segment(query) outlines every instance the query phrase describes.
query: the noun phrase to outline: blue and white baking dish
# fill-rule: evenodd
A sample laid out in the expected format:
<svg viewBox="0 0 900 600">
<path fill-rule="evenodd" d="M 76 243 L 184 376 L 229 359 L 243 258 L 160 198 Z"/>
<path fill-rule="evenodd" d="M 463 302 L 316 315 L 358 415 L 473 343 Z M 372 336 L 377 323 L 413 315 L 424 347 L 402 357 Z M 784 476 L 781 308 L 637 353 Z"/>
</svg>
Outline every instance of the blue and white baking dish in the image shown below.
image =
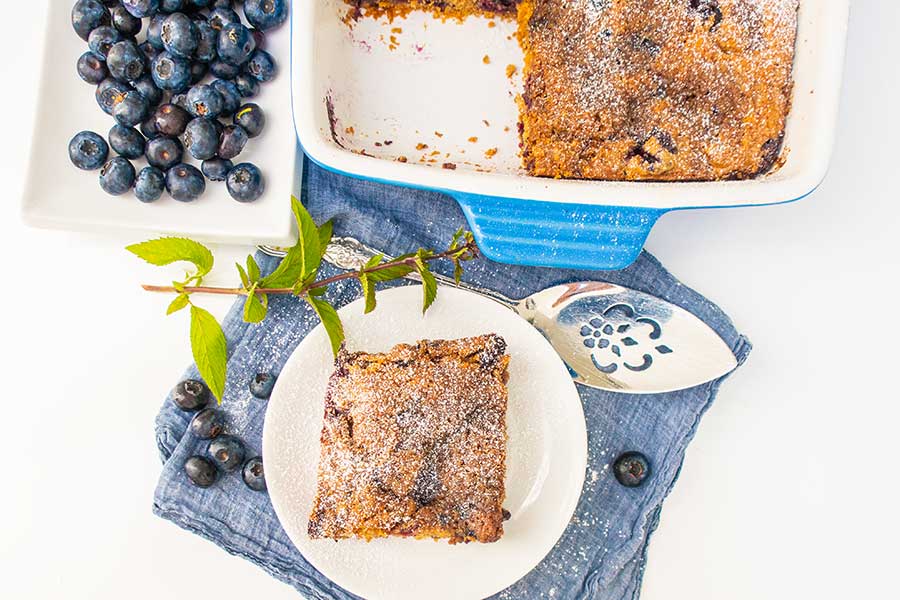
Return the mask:
<svg viewBox="0 0 900 600">
<path fill-rule="evenodd" d="M 446 192 L 459 202 L 485 256 L 501 262 L 558 267 L 620 269 L 636 259 L 654 223 L 670 210 L 774 204 L 796 200 L 812 192 L 825 175 L 833 143 L 841 81 L 849 0 L 804 0 L 800 2 L 792 107 L 786 126 L 781 168 L 755 180 L 677 183 L 558 180 L 528 176 L 522 169 L 518 152 L 516 93 L 520 92 L 522 56 L 512 21 L 482 18 L 445 22 L 418 11 L 394 20 L 366 18 L 349 25 L 342 20 L 348 6 L 341 0 L 296 0 L 292 6 L 292 100 L 296 130 L 303 149 L 312 160 L 329 169 L 361 178 Z"/>
</svg>

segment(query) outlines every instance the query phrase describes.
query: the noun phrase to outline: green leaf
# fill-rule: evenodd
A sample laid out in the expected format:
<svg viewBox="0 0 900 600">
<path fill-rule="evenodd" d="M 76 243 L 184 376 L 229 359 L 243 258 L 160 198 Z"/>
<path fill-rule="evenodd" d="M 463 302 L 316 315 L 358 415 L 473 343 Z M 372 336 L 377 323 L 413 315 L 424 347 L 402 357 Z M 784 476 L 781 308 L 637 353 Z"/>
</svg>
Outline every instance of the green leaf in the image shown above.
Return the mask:
<svg viewBox="0 0 900 600">
<path fill-rule="evenodd" d="M 258 323 L 266 318 L 268 307 L 268 298 L 266 294 L 259 294 L 254 292 L 255 286 L 246 298 L 243 313 L 243 320 L 249 323 Z"/>
<path fill-rule="evenodd" d="M 454 259 L 454 279 L 456 284 L 459 285 L 461 280 L 461 277 L 463 273 L 463 268 L 459 259 Z"/>
<path fill-rule="evenodd" d="M 260 281 L 262 287 L 270 288 L 289 287 L 293 286 L 303 274 L 303 256 L 302 249 L 298 246 L 294 246 L 289 248 L 286 255 L 281 261 L 274 271 Z"/>
<path fill-rule="evenodd" d="M 377 254 L 371 258 L 364 265 L 363 269 L 368 269 L 380 265 L 384 257 L 384 254 Z"/>
<path fill-rule="evenodd" d="M 189 303 L 189 298 L 188 294 L 182 293 L 175 297 L 168 307 L 166 314 L 170 315 L 186 307 Z"/>
<path fill-rule="evenodd" d="M 375 287 L 373 283 L 366 274 L 361 274 L 359 278 L 365 300 L 365 308 L 364 313 L 367 314 L 371 312 L 376 308 Z"/>
<path fill-rule="evenodd" d="M 317 270 L 323 254 L 331 238 L 333 228 L 330 220 L 317 229 L 306 209 L 292 197 L 292 205 L 297 223 L 300 238 L 296 244 L 287 250 L 286 255 L 275 270 L 261 281 L 261 287 L 273 288 L 292 287 L 296 285 L 298 281 L 307 277 L 310 272 Z M 312 235 L 313 230 L 317 241 L 317 253 L 309 257 L 310 245 L 306 243 L 306 236 Z"/>
<path fill-rule="evenodd" d="M 322 287 L 318 287 L 310 289 L 307 293 L 310 295 L 318 297 L 324 296 L 327 291 L 327 285 Z"/>
<path fill-rule="evenodd" d="M 435 300 L 437 292 L 437 282 L 434 276 L 431 272 L 426 262 L 421 257 L 417 257 L 416 265 L 418 272 L 422 279 L 423 291 L 423 315 Z"/>
<path fill-rule="evenodd" d="M 450 245 L 450 249 L 457 249 L 459 240 L 463 238 L 465 231 L 463 227 L 460 227 L 454 234 L 451 241 Z"/>
<path fill-rule="evenodd" d="M 256 261 L 252 255 L 248 255 L 246 263 L 247 263 L 247 272 L 251 284 L 259 283 L 260 277 L 260 269 Z"/>
<path fill-rule="evenodd" d="M 201 276 L 209 273 L 213 266 L 214 261 L 213 256 L 209 249 L 199 243 L 189 239 L 176 237 L 165 237 L 127 246 L 125 249 L 153 265 L 164 266 L 179 261 L 185 261 L 195 264 Z"/>
<path fill-rule="evenodd" d="M 191 315 L 190 338 L 193 357 L 200 374 L 217 400 L 221 403 L 225 386 L 227 363 L 227 346 L 224 334 L 221 327 L 213 315 L 204 309 L 191 305 Z"/>
<path fill-rule="evenodd" d="M 337 311 L 325 300 L 315 296 L 308 295 L 304 297 L 319 317 L 329 337 L 334 355 L 337 356 L 344 339 L 344 331 Z"/>
<path fill-rule="evenodd" d="M 249 277 L 246 271 L 243 266 L 236 262 L 235 264 L 239 272 L 240 277 L 242 284 L 245 289 L 249 289 L 250 286 Z"/>
<path fill-rule="evenodd" d="M 333 222 L 330 220 L 318 227 L 318 232 L 320 251 L 320 257 L 324 255 L 331 240 L 333 235 Z"/>
<path fill-rule="evenodd" d="M 414 267 L 404 264 L 400 264 L 366 274 L 373 282 L 380 282 L 389 281 L 402 278 L 415 270 Z"/>
<path fill-rule="evenodd" d="M 320 245 L 319 229 L 303 205 L 297 198 L 291 197 L 292 211 L 296 219 L 298 230 L 298 241 L 297 245 L 301 254 L 302 277 L 305 277 L 311 273 L 316 272 L 321 261 L 322 253 Z"/>
</svg>

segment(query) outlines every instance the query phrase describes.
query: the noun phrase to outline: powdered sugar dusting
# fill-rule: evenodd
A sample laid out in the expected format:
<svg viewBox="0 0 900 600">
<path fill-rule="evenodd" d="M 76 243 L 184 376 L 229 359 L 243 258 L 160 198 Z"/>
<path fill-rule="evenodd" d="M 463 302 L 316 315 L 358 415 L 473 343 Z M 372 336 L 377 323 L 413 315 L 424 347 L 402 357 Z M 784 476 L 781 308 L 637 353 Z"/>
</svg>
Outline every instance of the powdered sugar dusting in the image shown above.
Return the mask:
<svg viewBox="0 0 900 600">
<path fill-rule="evenodd" d="M 343 353 L 338 359 L 326 396 L 317 496 L 308 528 L 311 537 L 378 537 L 390 535 L 450 538 L 451 543 L 462 541 L 495 541 L 502 533 L 506 439 L 506 344 L 499 336 L 489 335 L 478 338 L 399 345 L 387 354 Z"/>
<path fill-rule="evenodd" d="M 610 0 L 567 0 L 548 2 L 536 0 L 524 26 L 522 38 L 526 48 L 526 79 L 524 96 L 524 154 L 527 167 L 536 174 L 605 179 L 713 179 L 751 177 L 773 166 L 788 109 L 798 0 L 648 0 L 641 2 L 614 2 Z"/>
</svg>

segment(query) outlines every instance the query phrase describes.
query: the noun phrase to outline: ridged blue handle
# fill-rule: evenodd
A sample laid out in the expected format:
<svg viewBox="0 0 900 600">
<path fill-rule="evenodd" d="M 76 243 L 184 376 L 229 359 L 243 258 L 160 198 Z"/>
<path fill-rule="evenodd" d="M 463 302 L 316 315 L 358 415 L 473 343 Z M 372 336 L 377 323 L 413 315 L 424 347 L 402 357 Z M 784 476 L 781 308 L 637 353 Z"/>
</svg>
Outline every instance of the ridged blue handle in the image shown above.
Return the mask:
<svg viewBox="0 0 900 600">
<path fill-rule="evenodd" d="M 653 225 L 666 210 L 658 209 L 590 205 L 502 198 L 455 192 L 450 192 L 460 205 L 484 255 L 498 262 L 527 265 L 596 270 L 617 270 L 627 267 L 637 258 Z"/>
</svg>

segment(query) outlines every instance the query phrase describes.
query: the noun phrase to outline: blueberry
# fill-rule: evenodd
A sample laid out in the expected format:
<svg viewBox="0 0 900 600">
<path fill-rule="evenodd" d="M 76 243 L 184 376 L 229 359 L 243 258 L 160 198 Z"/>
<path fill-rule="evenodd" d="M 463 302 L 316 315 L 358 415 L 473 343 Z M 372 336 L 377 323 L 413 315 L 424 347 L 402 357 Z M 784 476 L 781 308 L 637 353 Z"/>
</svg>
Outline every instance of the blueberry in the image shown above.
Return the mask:
<svg viewBox="0 0 900 600">
<path fill-rule="evenodd" d="M 153 166 L 165 171 L 182 162 L 183 154 L 183 147 L 177 138 L 163 136 L 159 136 L 151 140 L 147 143 L 145 152 L 148 163 Z"/>
<path fill-rule="evenodd" d="M 165 14 L 156 14 L 150 21 L 147 34 L 147 42 L 159 50 L 164 50 L 165 48 L 161 36 L 163 23 L 167 17 Z"/>
<path fill-rule="evenodd" d="M 124 6 L 119 5 L 111 8 L 111 23 L 123 36 L 134 37 L 139 33 L 142 27 L 142 20 L 128 12 Z"/>
<path fill-rule="evenodd" d="M 151 140 L 161 135 L 157 127 L 155 116 L 151 115 L 148 119 L 141 123 L 140 128 L 141 133 L 147 140 Z"/>
<path fill-rule="evenodd" d="M 135 195 L 141 202 L 148 203 L 153 202 L 160 198 L 165 188 L 165 176 L 163 172 L 157 168 L 152 166 L 147 166 L 140 171 L 136 179 L 135 186 Z"/>
<path fill-rule="evenodd" d="M 199 380 L 190 379 L 179 382 L 174 388 L 172 392 L 172 398 L 174 403 L 181 409 L 185 411 L 196 411 L 208 405 L 211 399 L 211 394 L 205 383 Z"/>
<path fill-rule="evenodd" d="M 217 49 L 219 58 L 223 61 L 233 65 L 241 65 L 245 63 L 255 49 L 255 41 L 252 35 L 246 27 L 239 23 L 226 23 L 219 32 L 217 40 Z"/>
<path fill-rule="evenodd" d="M 244 70 L 261 82 L 267 82 L 274 78 L 277 72 L 276 64 L 272 56 L 264 50 L 256 49 L 251 56 Z"/>
<path fill-rule="evenodd" d="M 132 82 L 132 86 L 146 98 L 151 108 L 157 106 L 161 101 L 163 97 L 163 92 L 158 88 L 150 75 L 146 74 L 137 81 Z"/>
<path fill-rule="evenodd" d="M 245 455 L 245 448 L 243 443 L 236 437 L 229 435 L 221 435 L 210 442 L 208 449 L 208 455 L 215 465 L 227 472 L 235 470 L 242 465 Z"/>
<path fill-rule="evenodd" d="M 115 152 L 124 157 L 130 159 L 136 159 L 141 157 L 144 153 L 146 143 L 145 139 L 141 133 L 132 127 L 125 127 L 116 123 L 111 129 L 108 134 L 109 144 Z"/>
<path fill-rule="evenodd" d="M 110 195 L 121 195 L 130 190 L 134 183 L 135 179 L 135 169 L 131 162 L 125 158 L 121 157 L 116 157 L 111 159 L 101 168 L 99 179 L 102 189 Z"/>
<path fill-rule="evenodd" d="M 218 472 L 214 463 L 205 457 L 196 455 L 188 458 L 184 465 L 185 472 L 189 480 L 195 485 L 202 488 L 207 488 L 214 484 L 218 477 Z"/>
<path fill-rule="evenodd" d="M 190 67 L 190 79 L 191 85 L 196 84 L 204 79 L 207 73 L 209 68 L 208 64 L 197 61 L 192 61 Z"/>
<path fill-rule="evenodd" d="M 143 75 L 145 70 L 145 56 L 138 47 L 136 43 L 130 40 L 124 40 L 114 44 L 108 51 L 106 60 L 109 71 L 112 76 L 118 80 L 130 82 L 135 81 Z"/>
<path fill-rule="evenodd" d="M 209 24 L 214 30 L 219 31 L 227 24 L 232 23 L 241 23 L 240 18 L 236 12 L 230 8 L 219 7 L 214 9 L 210 12 L 207 20 Z"/>
<path fill-rule="evenodd" d="M 153 16 L 159 10 L 159 0 L 121 0 L 121 3 L 129 13 L 138 18 Z"/>
<path fill-rule="evenodd" d="M 97 85 L 103 81 L 108 75 L 108 70 L 106 64 L 90 51 L 81 55 L 77 62 L 77 71 L 80 77 L 86 82 Z"/>
<path fill-rule="evenodd" d="M 195 54 L 195 59 L 204 63 L 209 63 L 216 59 L 217 54 L 217 42 L 218 32 L 212 28 L 208 22 L 204 21 L 198 21 L 196 25 L 198 33 L 198 45 Z"/>
<path fill-rule="evenodd" d="M 206 185 L 202 173 L 197 169 L 191 165 L 182 163 L 171 168 L 166 172 L 166 188 L 170 196 L 179 201 L 184 202 L 189 202 L 194 200 L 201 196 L 205 190 Z"/>
<path fill-rule="evenodd" d="M 182 13 L 173 13 L 166 18 L 162 25 L 161 38 L 166 50 L 174 55 L 186 58 L 191 58 L 196 50 L 199 42 L 199 33 L 195 24 L 188 16 Z"/>
<path fill-rule="evenodd" d="M 100 2 L 96 0 L 78 0 L 74 5 L 71 12 L 71 19 L 72 25 L 78 36 L 87 41 L 91 32 L 99 27 L 110 23 L 110 14 L 108 9 Z"/>
<path fill-rule="evenodd" d="M 123 99 L 114 106 L 113 111 L 113 115 L 118 123 L 127 127 L 137 126 L 149 116 L 150 112 L 150 105 L 146 98 L 139 92 L 135 90 L 130 90 L 125 93 Z"/>
<path fill-rule="evenodd" d="M 235 124 L 242 126 L 245 130 L 251 139 L 260 135 L 265 127 L 266 119 L 263 111 L 256 103 L 247 103 L 239 108 L 236 112 L 233 120 Z"/>
<path fill-rule="evenodd" d="M 141 50 L 145 57 L 148 65 L 153 63 L 151 62 L 163 51 L 159 48 L 158 48 L 148 41 L 145 41 L 139 45 L 140 50 Z"/>
<path fill-rule="evenodd" d="M 190 63 L 185 59 L 164 51 L 152 61 L 151 70 L 151 74 L 155 83 L 160 89 L 170 91 L 174 93 L 180 93 L 186 90 L 190 83 Z"/>
<path fill-rule="evenodd" d="M 105 61 L 108 54 L 113 45 L 122 40 L 121 34 L 114 28 L 107 25 L 98 27 L 90 32 L 88 39 L 89 49 L 99 58 Z"/>
<path fill-rule="evenodd" d="M 160 4 L 159 11 L 166 13 L 171 13 L 180 11 L 184 9 L 185 5 L 185 0 L 160 0 Z"/>
<path fill-rule="evenodd" d="M 182 136 L 182 141 L 185 148 L 191 155 L 194 158 L 198 160 L 205 160 L 213 157 L 216 153 L 218 146 L 219 136 L 219 132 L 213 120 L 205 117 L 197 117 L 188 123 Z"/>
<path fill-rule="evenodd" d="M 242 163 L 235 166 L 228 174 L 226 181 L 226 186 L 230 195 L 239 202 L 252 202 L 259 198 L 263 193 L 265 189 L 265 183 L 260 171 L 256 166 L 250 163 Z"/>
<path fill-rule="evenodd" d="M 210 72 L 217 78 L 225 80 L 233 80 L 240 72 L 240 68 L 241 67 L 229 64 L 221 60 L 217 59 L 210 62 Z"/>
<path fill-rule="evenodd" d="M 238 110 L 241 101 L 241 97 L 236 85 L 231 81 L 216 79 L 210 85 L 223 97 L 223 107 L 220 116 L 229 116 L 234 114 Z"/>
<path fill-rule="evenodd" d="M 257 79 L 246 73 L 240 73 L 234 78 L 234 82 L 243 98 L 248 98 L 256 96 L 259 90 L 259 83 Z"/>
<path fill-rule="evenodd" d="M 263 462 L 260 457 L 253 457 L 246 461 L 242 469 L 242 478 L 245 484 L 251 489 L 255 491 L 267 491 L 267 486 L 264 471 Z"/>
<path fill-rule="evenodd" d="M 651 471 L 649 463 L 646 457 L 642 453 L 630 451 L 622 454 L 614 461 L 613 468 L 614 475 L 620 484 L 627 487 L 636 487 L 642 484 L 645 479 L 650 475 Z"/>
<path fill-rule="evenodd" d="M 156 127 L 161 134 L 168 136 L 179 136 L 184 132 L 187 125 L 191 118 L 190 114 L 184 109 L 172 103 L 159 106 L 154 115 Z"/>
<path fill-rule="evenodd" d="M 213 439 L 223 432 L 225 424 L 225 414 L 221 411 L 215 408 L 205 408 L 195 415 L 190 424 L 191 431 L 198 437 L 202 439 Z"/>
<path fill-rule="evenodd" d="M 234 158 L 240 154 L 246 145 L 249 137 L 245 130 L 240 125 L 227 125 L 220 136 L 217 154 L 220 158 L 226 159 L 230 159 Z"/>
<path fill-rule="evenodd" d="M 246 0 L 244 4 L 244 13 L 249 23 L 259 30 L 266 31 L 276 27 L 284 23 L 287 17 L 287 8 L 285 0 Z"/>
<path fill-rule="evenodd" d="M 276 380 L 276 377 L 270 373 L 257 373 L 250 382 L 249 387 L 250 393 L 255 397 L 261 399 L 268 399 L 273 391 Z"/>
<path fill-rule="evenodd" d="M 220 158 L 214 158 L 202 161 L 201 168 L 202 173 L 211 181 L 225 181 L 228 173 L 233 167 L 232 161 Z"/>
<path fill-rule="evenodd" d="M 132 89 L 129 85 L 118 81 L 112 78 L 107 78 L 98 85 L 95 94 L 96 101 L 103 111 L 112 116 L 115 106 L 122 102 L 126 93 Z"/>
<path fill-rule="evenodd" d="M 210 85 L 196 85 L 189 90 L 187 96 L 189 111 L 194 117 L 203 117 L 216 118 L 221 112 L 224 105 L 224 97 Z"/>
<path fill-rule="evenodd" d="M 233 9 L 234 5 L 234 0 L 214 0 L 210 3 L 212 8 L 226 8 Z"/>
<path fill-rule="evenodd" d="M 82 131 L 74 136 L 71 140 L 68 147 L 69 155 L 72 162 L 76 167 L 85 170 L 93 170 L 101 167 L 106 161 L 108 155 L 109 149 L 107 142 L 99 135 L 90 131 Z"/>
<path fill-rule="evenodd" d="M 187 97 L 187 93 L 179 93 L 171 96 L 170 103 L 176 106 L 182 108 L 186 113 L 188 108 Z M 190 115 L 188 112 L 188 122 L 190 119 Z"/>
</svg>

